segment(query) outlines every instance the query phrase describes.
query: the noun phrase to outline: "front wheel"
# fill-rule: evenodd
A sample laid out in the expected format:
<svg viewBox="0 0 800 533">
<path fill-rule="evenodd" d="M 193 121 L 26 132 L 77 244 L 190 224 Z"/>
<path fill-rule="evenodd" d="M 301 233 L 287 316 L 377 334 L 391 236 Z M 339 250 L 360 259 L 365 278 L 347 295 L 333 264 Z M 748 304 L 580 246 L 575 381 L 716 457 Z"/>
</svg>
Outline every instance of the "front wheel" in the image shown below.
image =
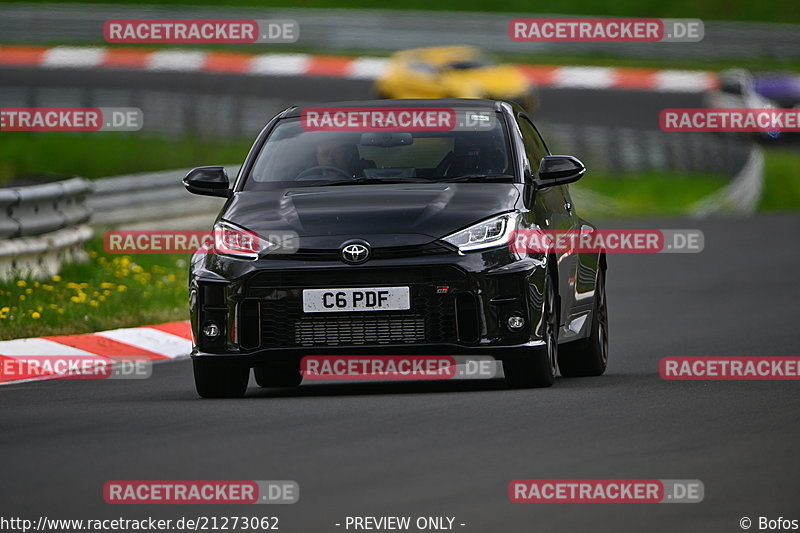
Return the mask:
<svg viewBox="0 0 800 533">
<path fill-rule="evenodd" d="M 545 347 L 535 350 L 529 355 L 522 358 L 508 359 L 503 362 L 503 369 L 507 385 L 512 388 L 534 388 L 549 387 L 553 385 L 556 376 L 558 353 L 558 321 L 557 299 L 555 293 L 555 283 L 552 276 L 548 275 L 545 280 L 545 299 L 542 318 L 542 336 L 545 343 Z"/>
<path fill-rule="evenodd" d="M 589 337 L 561 345 L 558 361 L 561 376 L 570 377 L 600 376 L 605 372 L 608 361 L 608 314 L 605 281 L 605 271 L 601 269 L 598 274 L 592 317 L 591 331 Z"/>
<path fill-rule="evenodd" d="M 224 361 L 196 358 L 193 361 L 194 380 L 197 393 L 204 398 L 239 398 L 245 395 L 249 379 L 249 368 L 228 361 Z"/>
</svg>

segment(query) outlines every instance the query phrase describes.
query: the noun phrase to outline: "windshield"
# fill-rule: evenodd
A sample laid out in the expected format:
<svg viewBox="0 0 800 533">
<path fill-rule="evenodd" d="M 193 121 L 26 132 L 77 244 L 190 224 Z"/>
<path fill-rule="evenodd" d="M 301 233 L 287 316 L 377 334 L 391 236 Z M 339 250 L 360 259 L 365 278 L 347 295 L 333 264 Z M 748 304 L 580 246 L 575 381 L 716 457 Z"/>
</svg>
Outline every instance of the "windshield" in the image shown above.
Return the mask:
<svg viewBox="0 0 800 533">
<path fill-rule="evenodd" d="M 445 131 L 309 131 L 298 118 L 281 120 L 264 144 L 244 185 L 243 190 L 253 190 L 292 186 L 307 186 L 410 182 L 468 181 L 481 182 L 513 181 L 513 166 L 502 117 L 499 113 L 483 111 L 483 115 L 491 115 L 492 119 L 472 128 L 460 127 Z"/>
</svg>

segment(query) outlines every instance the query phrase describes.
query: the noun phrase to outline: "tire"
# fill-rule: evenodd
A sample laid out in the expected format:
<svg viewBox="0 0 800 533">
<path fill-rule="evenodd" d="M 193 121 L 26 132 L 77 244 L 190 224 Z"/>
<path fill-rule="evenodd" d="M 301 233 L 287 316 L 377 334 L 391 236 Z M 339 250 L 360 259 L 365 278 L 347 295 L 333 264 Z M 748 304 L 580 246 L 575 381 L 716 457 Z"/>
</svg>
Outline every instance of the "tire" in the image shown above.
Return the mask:
<svg viewBox="0 0 800 533">
<path fill-rule="evenodd" d="M 605 272 L 602 268 L 599 272 L 590 333 L 589 337 L 562 345 L 559 354 L 558 362 L 561 375 L 567 377 L 582 377 L 602 375 L 606 370 L 608 359 L 608 316 L 605 281 Z"/>
<path fill-rule="evenodd" d="M 532 353 L 522 358 L 509 359 L 502 362 L 506 383 L 511 388 L 539 388 L 552 386 L 556 376 L 558 353 L 558 319 L 557 298 L 555 292 L 555 282 L 552 275 L 547 275 L 545 285 L 545 294 L 544 317 L 545 330 L 543 334 L 545 341 L 544 349 L 539 348 L 532 350 Z"/>
<path fill-rule="evenodd" d="M 199 395 L 204 398 L 241 398 L 246 394 L 249 378 L 249 368 L 226 361 L 220 361 L 195 358 L 193 362 L 194 377 L 196 390 Z"/>
<path fill-rule="evenodd" d="M 280 387 L 295 387 L 300 385 L 303 377 L 299 370 L 298 365 L 290 363 L 286 364 L 272 365 L 254 368 L 255 379 L 258 386 L 263 388 Z"/>
</svg>

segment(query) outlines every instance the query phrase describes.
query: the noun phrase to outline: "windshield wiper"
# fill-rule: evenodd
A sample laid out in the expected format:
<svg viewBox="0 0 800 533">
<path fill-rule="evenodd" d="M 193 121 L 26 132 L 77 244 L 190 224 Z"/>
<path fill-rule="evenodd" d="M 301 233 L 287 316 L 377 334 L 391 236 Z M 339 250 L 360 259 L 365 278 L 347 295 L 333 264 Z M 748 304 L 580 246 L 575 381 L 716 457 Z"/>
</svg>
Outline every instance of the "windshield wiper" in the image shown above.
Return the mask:
<svg viewBox="0 0 800 533">
<path fill-rule="evenodd" d="M 458 182 L 492 180 L 513 180 L 513 176 L 508 174 L 471 174 L 438 180 L 440 182 Z"/>
</svg>

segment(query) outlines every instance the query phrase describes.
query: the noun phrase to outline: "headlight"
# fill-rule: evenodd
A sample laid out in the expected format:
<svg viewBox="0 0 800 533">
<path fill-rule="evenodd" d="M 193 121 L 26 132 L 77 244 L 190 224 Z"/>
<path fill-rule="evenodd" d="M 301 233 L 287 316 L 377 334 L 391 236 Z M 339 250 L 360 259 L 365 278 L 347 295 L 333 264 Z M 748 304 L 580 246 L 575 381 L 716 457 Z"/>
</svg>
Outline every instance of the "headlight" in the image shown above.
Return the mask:
<svg viewBox="0 0 800 533">
<path fill-rule="evenodd" d="M 253 232 L 227 222 L 219 222 L 214 227 L 214 251 L 219 254 L 236 257 L 244 259 L 257 259 L 262 246 L 261 241 L 257 234 Z"/>
<path fill-rule="evenodd" d="M 510 236 L 516 227 L 519 214 L 515 212 L 498 216 L 478 223 L 465 229 L 443 238 L 444 241 L 457 247 L 460 252 L 471 251 L 505 245 L 509 242 Z"/>
</svg>

